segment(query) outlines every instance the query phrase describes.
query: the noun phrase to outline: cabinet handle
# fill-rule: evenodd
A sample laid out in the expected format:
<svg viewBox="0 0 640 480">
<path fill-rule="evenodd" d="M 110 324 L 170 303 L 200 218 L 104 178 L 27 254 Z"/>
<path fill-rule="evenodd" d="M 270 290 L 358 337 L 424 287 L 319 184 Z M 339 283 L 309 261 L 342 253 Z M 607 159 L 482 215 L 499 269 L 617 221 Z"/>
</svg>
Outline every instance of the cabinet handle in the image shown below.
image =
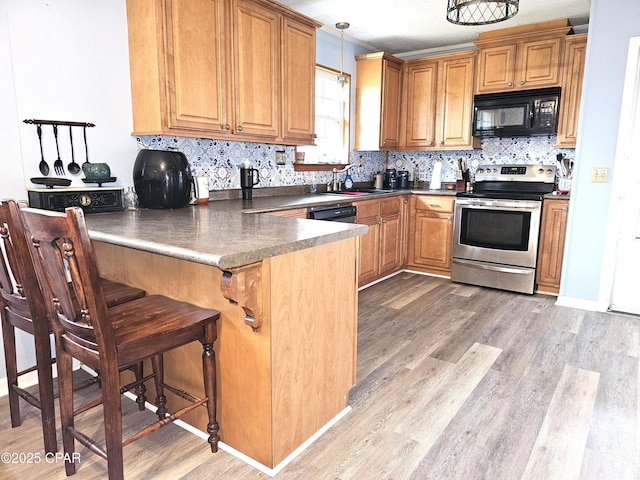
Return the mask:
<svg viewBox="0 0 640 480">
<path fill-rule="evenodd" d="M 514 85 L 513 84 L 512 82 L 508 82 L 507 85 L 508 86 L 510 87 Z"/>
<path fill-rule="evenodd" d="M 387 220 L 382 220 L 382 223 L 385 224 L 387 223 Z"/>
<path fill-rule="evenodd" d="M 525 81 L 523 79 L 521 82 L 520 80 L 520 85 L 525 85 Z"/>
<path fill-rule="evenodd" d="M 228 131 L 230 130 L 230 126 L 227 122 L 227 124 L 225 124 L 224 129 Z"/>
<path fill-rule="evenodd" d="M 238 125 L 236 129 L 237 131 L 241 132 L 243 129 L 241 125 Z"/>
<path fill-rule="evenodd" d="M 440 146 L 441 145 L 444 145 L 444 141 L 442 140 L 438 142 Z"/>
<path fill-rule="evenodd" d="M 433 145 L 433 141 L 428 141 L 427 144 L 429 146 Z"/>
<path fill-rule="evenodd" d="M 565 212 L 568 211 L 568 207 L 567 206 L 563 206 L 562 208 L 561 206 L 561 210 Z"/>
<path fill-rule="evenodd" d="M 452 216 L 450 215 L 448 215 L 447 218 L 447 220 L 450 220 L 448 221 L 452 220 Z"/>
</svg>

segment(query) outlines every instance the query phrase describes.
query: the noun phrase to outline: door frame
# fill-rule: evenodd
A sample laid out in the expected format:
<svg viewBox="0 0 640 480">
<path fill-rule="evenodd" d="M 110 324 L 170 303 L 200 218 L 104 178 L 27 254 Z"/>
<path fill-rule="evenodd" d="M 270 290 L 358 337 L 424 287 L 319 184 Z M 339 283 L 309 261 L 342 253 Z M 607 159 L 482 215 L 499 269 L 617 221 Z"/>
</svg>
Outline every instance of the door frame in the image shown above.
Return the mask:
<svg viewBox="0 0 640 480">
<path fill-rule="evenodd" d="M 608 218 L 599 298 L 606 300 L 607 310 L 611 307 L 618 249 L 618 243 L 624 228 L 624 194 L 632 177 L 632 170 L 634 166 L 633 158 L 630 152 L 632 145 L 633 122 L 640 122 L 640 78 L 640 37 L 630 37 L 621 109 L 618 136 L 612 181 L 611 198 Z"/>
</svg>

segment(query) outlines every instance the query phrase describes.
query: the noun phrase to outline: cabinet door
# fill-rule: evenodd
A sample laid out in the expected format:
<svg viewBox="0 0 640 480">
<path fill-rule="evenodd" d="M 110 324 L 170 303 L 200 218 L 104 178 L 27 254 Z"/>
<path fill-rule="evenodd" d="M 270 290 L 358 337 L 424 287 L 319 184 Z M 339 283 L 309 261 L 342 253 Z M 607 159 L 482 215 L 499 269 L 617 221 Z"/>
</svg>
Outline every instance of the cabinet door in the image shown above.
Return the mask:
<svg viewBox="0 0 640 480">
<path fill-rule="evenodd" d="M 480 48 L 478 58 L 478 72 L 476 78 L 476 93 L 486 93 L 509 90 L 514 88 L 514 83 L 516 47 L 515 44 L 509 44 L 502 46 Z"/>
<path fill-rule="evenodd" d="M 471 131 L 473 102 L 474 56 L 449 60 L 444 60 L 439 63 L 438 84 L 438 105 L 436 124 L 436 139 L 439 147 L 468 147 L 473 144 L 472 129 Z"/>
<path fill-rule="evenodd" d="M 587 34 L 581 34 L 568 37 L 566 41 L 563 66 L 562 95 L 560 107 L 560 116 L 557 135 L 557 141 L 556 146 L 561 147 L 576 147 L 579 114 L 582 90 L 584 69 L 586 56 Z"/>
<path fill-rule="evenodd" d="M 220 131 L 228 124 L 229 92 L 226 66 L 228 61 L 222 33 L 226 20 L 225 11 L 222 0 L 166 0 L 167 59 L 168 91 L 169 95 L 169 128 L 179 128 Z"/>
<path fill-rule="evenodd" d="M 401 64 L 384 60 L 383 67 L 381 115 L 380 140 L 380 148 L 387 149 L 393 149 L 398 147 L 399 143 L 400 121 L 401 89 Z"/>
<path fill-rule="evenodd" d="M 279 72 L 280 60 L 278 45 L 280 34 L 280 15 L 248 0 L 236 0 L 234 14 L 234 71 L 235 121 L 232 127 L 234 133 L 242 135 L 263 136 L 273 141 L 279 134 L 280 76 Z"/>
<path fill-rule="evenodd" d="M 405 129 L 404 147 L 431 147 L 435 145 L 435 123 L 436 99 L 437 62 L 421 62 L 412 64 L 406 68 L 404 73 L 406 88 L 404 95 L 404 104 L 406 108 L 404 121 Z"/>
<path fill-rule="evenodd" d="M 554 38 L 556 39 L 543 40 L 518 43 L 517 82 L 519 88 L 535 88 L 555 86 L 560 85 L 560 56 L 562 44 L 562 38 Z"/>
<path fill-rule="evenodd" d="M 566 226 L 569 204 L 569 200 L 553 200 L 544 202 L 543 208 L 540 243 L 539 246 L 536 276 L 536 280 L 539 290 L 547 292 L 555 293 L 559 292 L 566 231 Z"/>
<path fill-rule="evenodd" d="M 401 247 L 402 233 L 402 224 L 401 220 L 402 206 L 402 197 L 397 197 L 381 201 L 380 258 L 380 276 L 396 271 L 401 266 L 402 245 Z"/>
<path fill-rule="evenodd" d="M 450 271 L 451 262 L 451 250 L 452 230 L 453 222 L 451 214 L 441 214 L 422 211 L 416 211 L 415 217 L 413 241 L 410 248 L 409 255 L 409 263 L 419 266 L 435 268 L 441 270 Z"/>
<path fill-rule="evenodd" d="M 284 17 L 282 35 L 282 60 L 283 64 L 282 73 L 283 97 L 283 139 L 286 144 L 313 144 L 315 129 L 315 48 L 316 44 L 315 35 L 315 29 L 298 23 Z"/>
<path fill-rule="evenodd" d="M 358 204 L 358 214 L 357 223 L 366 225 L 370 228 L 367 233 L 358 237 L 359 245 L 359 264 L 358 281 L 359 287 L 377 278 L 379 272 L 380 230 L 381 225 L 377 207 L 375 215 L 365 211 L 360 215 L 361 208 Z"/>
</svg>

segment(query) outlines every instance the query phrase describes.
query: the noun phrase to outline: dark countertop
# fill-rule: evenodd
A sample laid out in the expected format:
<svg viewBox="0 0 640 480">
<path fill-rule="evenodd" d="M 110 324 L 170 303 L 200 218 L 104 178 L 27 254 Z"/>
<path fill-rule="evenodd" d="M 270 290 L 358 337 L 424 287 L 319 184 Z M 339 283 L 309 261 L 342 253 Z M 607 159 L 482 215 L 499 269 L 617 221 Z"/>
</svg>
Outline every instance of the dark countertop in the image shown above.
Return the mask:
<svg viewBox="0 0 640 480">
<path fill-rule="evenodd" d="M 335 194 L 308 194 L 259 197 L 250 201 L 236 200 L 219 200 L 175 210 L 158 210 L 148 209 L 87 215 L 86 219 L 92 240 L 108 243 L 227 269 L 256 262 L 269 257 L 280 255 L 364 234 L 368 228 L 364 225 L 291 218 L 259 214 L 264 212 L 302 208 L 320 205 L 349 204 L 364 200 L 410 194 L 454 195 L 456 191 L 406 190 L 358 196 Z"/>
</svg>

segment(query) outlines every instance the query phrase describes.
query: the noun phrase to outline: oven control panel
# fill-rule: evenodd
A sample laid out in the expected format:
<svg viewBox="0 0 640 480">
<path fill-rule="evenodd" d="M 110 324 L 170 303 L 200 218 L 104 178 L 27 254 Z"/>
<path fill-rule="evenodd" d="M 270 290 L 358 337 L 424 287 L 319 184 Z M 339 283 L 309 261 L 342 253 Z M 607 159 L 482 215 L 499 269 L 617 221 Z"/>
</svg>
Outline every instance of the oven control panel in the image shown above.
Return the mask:
<svg viewBox="0 0 640 480">
<path fill-rule="evenodd" d="M 557 167 L 554 165 L 480 165 L 476 170 L 475 177 L 475 181 L 507 181 L 527 182 L 550 183 L 555 183 L 556 179 L 556 171 Z"/>
</svg>

